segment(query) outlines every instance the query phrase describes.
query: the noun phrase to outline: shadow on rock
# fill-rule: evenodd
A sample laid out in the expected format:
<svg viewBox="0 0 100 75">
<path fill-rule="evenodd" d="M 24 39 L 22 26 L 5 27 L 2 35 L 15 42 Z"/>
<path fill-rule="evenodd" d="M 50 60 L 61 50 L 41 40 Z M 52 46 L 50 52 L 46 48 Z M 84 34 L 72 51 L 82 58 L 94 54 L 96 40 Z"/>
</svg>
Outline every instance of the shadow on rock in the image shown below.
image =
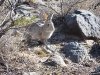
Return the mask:
<svg viewBox="0 0 100 75">
<path fill-rule="evenodd" d="M 100 75 L 100 66 L 96 68 L 94 72 L 91 72 L 91 75 Z"/>
<path fill-rule="evenodd" d="M 93 57 L 97 57 L 100 56 L 100 45 L 99 44 L 95 44 L 95 46 L 94 44 L 90 52 L 90 53 Z"/>
</svg>

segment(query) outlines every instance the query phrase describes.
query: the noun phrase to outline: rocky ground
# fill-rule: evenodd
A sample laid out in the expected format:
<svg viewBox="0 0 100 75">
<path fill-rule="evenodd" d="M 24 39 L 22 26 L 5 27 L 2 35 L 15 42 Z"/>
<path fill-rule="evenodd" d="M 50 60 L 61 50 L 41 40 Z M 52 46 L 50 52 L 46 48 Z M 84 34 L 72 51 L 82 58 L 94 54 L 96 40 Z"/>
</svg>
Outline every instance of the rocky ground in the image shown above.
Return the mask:
<svg viewBox="0 0 100 75">
<path fill-rule="evenodd" d="M 14 17 L 14 21 L 15 19 L 14 25 L 11 25 L 11 21 L 6 24 L 8 26 L 3 26 L 1 25 L 0 34 L 1 38 L 0 39 L 0 75 L 100 75 L 100 45 L 99 41 L 100 37 L 100 0 L 69 0 L 71 1 L 64 0 L 62 4 L 59 0 L 54 0 L 50 1 L 46 0 L 34 0 L 33 4 L 29 3 L 29 6 L 22 6 L 16 7 L 17 17 L 13 13 Z M 42 43 L 40 41 L 31 39 L 29 34 L 28 36 L 27 33 L 28 33 L 26 30 L 29 24 L 34 23 L 43 18 L 43 16 L 39 16 L 43 9 L 46 12 L 51 13 L 51 12 L 55 14 L 52 20 L 53 20 L 55 31 L 51 37 L 52 38 L 48 39 L 49 44 L 48 45 L 50 49 L 46 48 L 46 46 Z M 0 10 L 0 25 L 1 23 L 2 25 L 2 21 L 5 17 L 8 10 L 10 9 L 5 9 L 7 10 Z M 40 6 L 39 4 L 52 6 L 52 9 L 49 8 L 44 6 Z M 19 14 L 19 9 L 24 13 L 24 18 L 22 18 L 23 14 Z M 6 8 L 4 4 L 3 6 L 0 6 L 0 9 Z M 31 0 L 19 0 L 21 1 L 25 1 L 27 2 Z M 33 9 L 35 10 L 31 10 L 31 7 L 35 8 Z M 1 29 L 5 29 L 2 32 Z M 6 28 L 10 26 L 12 27 L 8 28 Z M 25 10 L 28 9 L 28 12 Z M 61 4 L 63 5 L 61 8 Z M 5 1 L 6 5 L 8 2 L 6 3 Z"/>
</svg>

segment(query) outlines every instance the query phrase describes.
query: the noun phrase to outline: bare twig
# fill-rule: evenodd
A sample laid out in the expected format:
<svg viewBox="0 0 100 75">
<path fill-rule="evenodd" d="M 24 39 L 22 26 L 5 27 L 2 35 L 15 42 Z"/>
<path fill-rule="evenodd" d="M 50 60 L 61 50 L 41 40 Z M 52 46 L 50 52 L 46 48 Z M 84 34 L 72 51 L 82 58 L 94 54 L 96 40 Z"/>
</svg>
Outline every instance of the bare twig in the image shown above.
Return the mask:
<svg viewBox="0 0 100 75">
<path fill-rule="evenodd" d="M 50 6 L 48 7 L 51 9 L 59 15 L 61 14 L 59 13 L 54 9 Z"/>
<path fill-rule="evenodd" d="M 60 0 L 61 8 L 61 14 L 63 17 L 64 12 L 63 14 L 63 0 Z"/>
<path fill-rule="evenodd" d="M 13 7 L 11 2 L 8 0 L 9 3 L 11 7 Z"/>
<path fill-rule="evenodd" d="M 10 5 L 10 9 L 11 7 L 10 11 L 8 11 L 7 15 L 5 17 L 0 26 L 3 27 L 5 25 L 6 21 L 8 21 L 7 17 L 11 17 L 9 18 L 13 23 L 12 14 L 13 10 L 14 12 L 12 3 L 8 0 L 8 1 Z"/>
<path fill-rule="evenodd" d="M 4 24 L 7 18 L 10 14 L 10 11 L 9 11 L 6 16 L 2 22 L 0 26 L 4 26 Z"/>
<path fill-rule="evenodd" d="M 76 2 L 71 5 L 67 11 L 66 15 L 67 14 L 68 14 L 74 6 L 78 4 L 79 3 L 81 3 L 88 0 L 83 0 L 81 1 L 77 0 Z"/>
<path fill-rule="evenodd" d="M 47 7 L 52 10 L 59 15 L 61 14 L 59 13 L 54 9 L 50 6 L 45 5 L 41 4 L 39 5 L 46 7 Z"/>
<path fill-rule="evenodd" d="M 0 7 L 4 2 L 5 0 L 1 0 L 0 3 Z"/>
</svg>

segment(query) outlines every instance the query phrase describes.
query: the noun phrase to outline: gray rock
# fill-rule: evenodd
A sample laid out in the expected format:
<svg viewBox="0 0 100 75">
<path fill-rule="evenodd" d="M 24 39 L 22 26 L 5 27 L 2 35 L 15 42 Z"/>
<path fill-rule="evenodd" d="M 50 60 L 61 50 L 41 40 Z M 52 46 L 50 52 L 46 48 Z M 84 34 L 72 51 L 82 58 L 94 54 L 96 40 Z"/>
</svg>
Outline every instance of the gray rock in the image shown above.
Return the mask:
<svg viewBox="0 0 100 75">
<path fill-rule="evenodd" d="M 64 60 L 61 56 L 60 54 L 56 53 L 54 53 L 51 57 L 44 62 L 45 64 L 49 65 L 54 66 L 58 65 L 62 67 L 66 67 L 67 66 L 65 62 L 64 61 Z"/>
<path fill-rule="evenodd" d="M 35 72 L 24 72 L 23 75 L 41 75 Z"/>
<path fill-rule="evenodd" d="M 87 58 L 88 58 L 88 53 L 86 48 L 82 45 L 77 42 L 69 42 L 64 48 L 64 50 L 66 57 L 70 58 L 72 61 L 77 63 L 82 62 Z"/>
<path fill-rule="evenodd" d="M 6 0 L 0 0 L 0 7 L 4 2 Z"/>
<path fill-rule="evenodd" d="M 34 9 L 33 8 L 27 5 L 23 4 L 20 4 L 22 5 L 16 6 L 16 9 L 11 13 L 15 16 L 13 16 L 13 20 L 16 20 L 24 16 L 26 17 L 30 17 L 29 18 L 35 15 L 33 15 L 33 11 Z M 15 14 L 15 12 L 16 12 L 16 13 Z"/>
<path fill-rule="evenodd" d="M 95 38 L 93 39 L 97 38 L 95 39 L 100 39 L 100 19 L 94 15 L 94 14 L 89 11 L 83 10 L 76 10 L 75 12 L 70 15 L 66 16 L 65 15 L 67 25 L 66 28 L 67 26 L 66 30 L 67 29 L 69 34 L 72 34 L 82 38 Z"/>
<path fill-rule="evenodd" d="M 100 55 L 100 45 L 98 44 L 94 44 L 91 49 L 90 52 L 90 54 L 94 57 L 98 58 Z"/>
</svg>

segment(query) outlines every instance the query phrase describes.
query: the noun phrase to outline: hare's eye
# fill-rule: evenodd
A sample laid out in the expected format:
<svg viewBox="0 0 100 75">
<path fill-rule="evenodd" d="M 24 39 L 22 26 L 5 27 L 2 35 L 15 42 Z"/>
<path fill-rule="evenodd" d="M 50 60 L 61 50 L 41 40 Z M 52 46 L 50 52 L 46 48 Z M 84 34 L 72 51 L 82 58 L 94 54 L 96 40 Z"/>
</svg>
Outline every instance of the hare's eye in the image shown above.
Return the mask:
<svg viewBox="0 0 100 75">
<path fill-rule="evenodd" d="M 46 25 L 49 26 L 49 24 Z"/>
</svg>

